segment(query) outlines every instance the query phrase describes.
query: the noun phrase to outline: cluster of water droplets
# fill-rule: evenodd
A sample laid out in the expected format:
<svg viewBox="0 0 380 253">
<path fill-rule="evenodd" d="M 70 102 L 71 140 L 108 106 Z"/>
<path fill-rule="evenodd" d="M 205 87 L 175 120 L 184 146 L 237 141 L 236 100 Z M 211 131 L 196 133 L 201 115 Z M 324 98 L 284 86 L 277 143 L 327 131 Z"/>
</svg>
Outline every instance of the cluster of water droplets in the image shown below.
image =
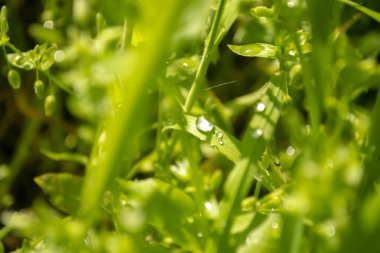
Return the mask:
<svg viewBox="0 0 380 253">
<path fill-rule="evenodd" d="M 196 121 L 196 128 L 200 131 L 204 133 L 209 134 L 214 133 L 216 138 L 219 145 L 224 145 L 223 137 L 223 133 L 215 129 L 215 126 L 210 122 L 203 116 L 200 116 Z M 214 149 L 218 149 L 216 145 L 212 145 L 210 146 Z"/>
<path fill-rule="evenodd" d="M 216 130 L 215 133 L 216 136 L 218 140 L 218 144 L 221 145 L 223 145 L 224 144 L 223 139 L 223 133 L 220 132 Z"/>
</svg>

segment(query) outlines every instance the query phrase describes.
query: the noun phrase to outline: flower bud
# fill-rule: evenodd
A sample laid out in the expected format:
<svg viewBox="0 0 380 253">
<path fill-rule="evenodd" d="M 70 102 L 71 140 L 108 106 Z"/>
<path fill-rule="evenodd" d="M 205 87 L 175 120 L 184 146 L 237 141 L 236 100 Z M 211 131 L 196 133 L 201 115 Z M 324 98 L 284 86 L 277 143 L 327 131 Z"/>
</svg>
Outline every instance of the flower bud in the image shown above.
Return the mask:
<svg viewBox="0 0 380 253">
<path fill-rule="evenodd" d="M 56 100 L 55 96 L 52 94 L 48 95 L 45 99 L 44 107 L 45 111 L 45 115 L 47 116 L 51 116 L 53 113 L 55 108 Z"/>
<path fill-rule="evenodd" d="M 38 99 L 42 99 L 44 96 L 45 91 L 45 87 L 44 83 L 40 80 L 36 80 L 34 84 L 34 90 L 36 95 Z"/>
<path fill-rule="evenodd" d="M 12 69 L 8 72 L 8 76 L 7 77 L 9 82 L 13 89 L 19 89 L 21 84 L 21 79 L 20 75 L 16 70 Z"/>
</svg>

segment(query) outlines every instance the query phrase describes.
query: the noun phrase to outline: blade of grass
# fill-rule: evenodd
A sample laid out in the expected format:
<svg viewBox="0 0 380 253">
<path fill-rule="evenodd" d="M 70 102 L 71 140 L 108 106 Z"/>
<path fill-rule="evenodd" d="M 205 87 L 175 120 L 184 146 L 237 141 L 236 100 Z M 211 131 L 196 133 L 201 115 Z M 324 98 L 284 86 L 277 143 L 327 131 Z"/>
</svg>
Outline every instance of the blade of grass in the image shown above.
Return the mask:
<svg viewBox="0 0 380 253">
<path fill-rule="evenodd" d="M 266 94 L 260 102 L 265 105 L 265 109 L 258 112 L 253 116 L 251 120 L 243 141 L 242 154 L 242 158 L 234 167 L 227 179 L 224 188 L 224 194 L 220 208 L 220 216 L 215 225 L 220 234 L 220 239 L 216 245 L 210 245 L 210 249 L 219 252 L 223 249 L 229 249 L 228 240 L 233 222 L 236 214 L 240 208 L 240 202 L 246 195 L 253 181 L 254 176 L 258 170 L 258 165 L 261 156 L 264 151 L 265 146 L 272 136 L 280 115 L 280 109 L 284 99 L 285 94 L 281 87 L 285 85 L 285 78 L 284 73 L 272 78 Z"/>
<path fill-rule="evenodd" d="M 375 20 L 380 23 L 380 13 L 377 12 L 367 8 L 361 5 L 349 0 L 339 0 L 339 1 L 348 5 L 355 8 L 356 9 L 367 15 Z"/>
<path fill-rule="evenodd" d="M 187 113 L 189 113 L 202 87 L 205 76 L 210 62 L 211 56 L 214 50 L 215 46 L 215 39 L 216 39 L 222 16 L 226 1 L 227 0 L 219 0 L 218 6 L 212 24 L 209 36 L 206 40 L 205 48 L 202 55 L 201 61 L 195 76 L 194 82 L 190 90 L 187 98 L 185 103 L 184 110 Z"/>
<path fill-rule="evenodd" d="M 134 85 L 128 85 L 128 91 L 125 87 L 124 93 L 128 94 L 125 99 L 123 107 L 118 111 L 114 119 L 108 122 L 106 145 L 107 154 L 101 164 L 95 164 L 90 161 L 85 179 L 82 195 L 82 204 L 80 214 L 90 223 L 94 221 L 96 217 L 96 213 L 103 193 L 115 177 L 121 174 L 125 175 L 130 168 L 126 167 L 126 163 L 125 159 L 133 153 L 133 146 L 132 144 L 137 131 L 141 127 L 148 109 L 149 102 L 148 97 L 144 92 L 148 90 L 149 84 L 153 82 L 160 69 L 164 67 L 165 60 L 168 53 L 171 35 L 177 23 L 172 20 L 178 20 L 186 4 L 182 1 L 167 0 L 160 3 L 161 14 L 154 18 L 150 17 L 150 22 L 151 28 L 146 36 L 146 43 L 143 51 L 140 51 L 140 56 L 134 67 L 134 74 L 128 78 L 124 77 L 126 82 Z M 97 159 L 96 155 L 90 160 Z"/>
</svg>

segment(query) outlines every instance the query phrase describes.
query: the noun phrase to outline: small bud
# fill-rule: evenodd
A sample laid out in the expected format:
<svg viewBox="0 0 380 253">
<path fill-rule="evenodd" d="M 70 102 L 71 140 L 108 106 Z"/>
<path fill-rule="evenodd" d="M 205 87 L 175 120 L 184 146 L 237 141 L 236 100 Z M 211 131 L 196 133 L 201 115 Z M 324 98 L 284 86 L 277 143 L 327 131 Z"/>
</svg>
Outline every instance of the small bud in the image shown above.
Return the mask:
<svg viewBox="0 0 380 253">
<path fill-rule="evenodd" d="M 7 8 L 8 7 L 4 6 L 1 8 L 0 17 L 3 18 L 7 18 Z"/>
<path fill-rule="evenodd" d="M 8 76 L 7 77 L 9 82 L 13 89 L 19 89 L 21 84 L 21 79 L 20 75 L 16 70 L 12 69 L 8 72 Z"/>
<path fill-rule="evenodd" d="M 45 91 L 45 87 L 44 83 L 40 80 L 36 80 L 34 84 L 34 90 L 36 95 L 38 99 L 42 99 L 44 96 Z"/>
<path fill-rule="evenodd" d="M 45 115 L 47 116 L 51 116 L 53 113 L 55 108 L 56 100 L 54 95 L 52 94 L 48 95 L 45 99 L 44 107 L 45 111 Z"/>
<path fill-rule="evenodd" d="M 7 33 L 9 29 L 8 23 L 6 19 L 7 18 L 4 18 L 2 17 L 0 21 L 0 26 L 2 34 L 7 34 Z"/>
</svg>

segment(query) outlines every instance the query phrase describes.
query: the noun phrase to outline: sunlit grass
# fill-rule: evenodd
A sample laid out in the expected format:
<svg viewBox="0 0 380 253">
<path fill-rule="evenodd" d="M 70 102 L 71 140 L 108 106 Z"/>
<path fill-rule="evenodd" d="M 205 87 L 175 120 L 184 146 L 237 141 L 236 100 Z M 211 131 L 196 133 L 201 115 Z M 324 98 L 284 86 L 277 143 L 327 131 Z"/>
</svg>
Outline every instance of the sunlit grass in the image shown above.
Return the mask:
<svg viewBox="0 0 380 253">
<path fill-rule="evenodd" d="M 20 134 L 12 149 L 12 157 L 0 162 L 1 237 L 0 251 L 25 252 L 346 252 L 378 252 L 380 229 L 378 179 L 380 135 L 376 125 L 380 118 L 379 80 L 380 70 L 378 61 L 380 34 L 377 30 L 380 15 L 373 9 L 347 0 L 333 1 L 308 0 L 268 1 L 220 0 L 166 1 L 75 1 L 73 6 L 45 0 L 40 23 L 30 24 L 29 33 L 40 43 L 25 52 L 18 48 L 18 41 L 9 35 L 20 25 L 8 17 L 18 9 L 13 4 L 2 8 L 0 40 L 4 55 L 3 71 L 9 82 L 6 92 L 14 96 L 27 124 L 20 128 L 11 108 L 0 128 L 1 139 L 15 126 Z M 19 178 L 30 178 L 27 166 L 33 166 L 34 183 L 43 191 L 20 210 L 14 188 L 19 187 Z"/>
</svg>

